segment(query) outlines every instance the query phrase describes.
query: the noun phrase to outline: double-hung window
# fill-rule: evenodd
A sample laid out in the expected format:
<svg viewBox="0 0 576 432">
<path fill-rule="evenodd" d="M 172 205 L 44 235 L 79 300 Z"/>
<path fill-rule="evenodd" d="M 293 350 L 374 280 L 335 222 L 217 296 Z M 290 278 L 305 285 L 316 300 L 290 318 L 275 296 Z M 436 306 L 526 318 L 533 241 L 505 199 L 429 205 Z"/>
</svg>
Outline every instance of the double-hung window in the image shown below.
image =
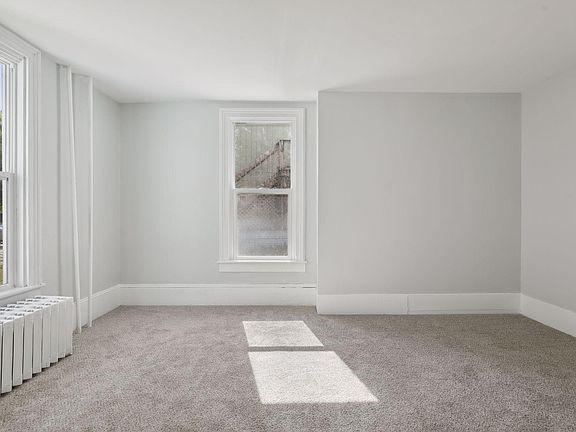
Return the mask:
<svg viewBox="0 0 576 432">
<path fill-rule="evenodd" d="M 41 287 L 40 268 L 40 239 L 38 211 L 38 160 L 37 156 L 40 65 L 40 52 L 22 39 L 0 26 L 0 179 L 0 300 Z"/>
<path fill-rule="evenodd" d="M 221 109 L 220 114 L 220 172 L 221 182 L 220 205 L 220 255 L 219 270 L 227 272 L 303 272 L 305 268 L 304 243 L 304 109 Z"/>
</svg>

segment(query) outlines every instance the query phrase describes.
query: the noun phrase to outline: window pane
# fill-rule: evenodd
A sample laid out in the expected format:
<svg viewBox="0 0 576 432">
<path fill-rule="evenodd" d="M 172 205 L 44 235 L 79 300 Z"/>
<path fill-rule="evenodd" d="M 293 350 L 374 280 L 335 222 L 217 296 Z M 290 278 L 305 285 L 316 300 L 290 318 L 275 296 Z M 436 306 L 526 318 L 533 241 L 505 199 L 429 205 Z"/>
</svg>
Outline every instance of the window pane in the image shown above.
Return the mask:
<svg viewBox="0 0 576 432">
<path fill-rule="evenodd" d="M 4 271 L 5 267 L 4 262 L 5 255 L 4 240 L 5 236 L 4 227 L 4 196 L 6 189 L 6 185 L 3 179 L 0 183 L 0 285 L 5 283 Z M 0 63 L 0 164 L 3 168 L 3 159 L 2 155 L 4 154 L 3 148 L 4 144 L 3 130 L 4 110 L 5 103 L 4 98 L 4 88 L 5 66 Z"/>
<path fill-rule="evenodd" d="M 5 283 L 5 252 L 4 241 L 5 237 L 4 222 L 4 207 L 6 187 L 6 181 L 2 180 L 0 183 L 0 285 Z"/>
<path fill-rule="evenodd" d="M 291 129 L 290 124 L 258 124 L 236 123 L 234 133 L 235 159 L 235 183 L 237 188 L 290 188 L 290 151 Z"/>
<path fill-rule="evenodd" d="M 0 63 L 0 170 L 3 170 L 3 160 L 2 156 L 4 152 L 3 145 L 4 140 L 3 133 L 4 109 L 5 103 L 4 99 L 5 67 L 4 65 Z"/>
<path fill-rule="evenodd" d="M 288 252 L 287 220 L 288 210 L 288 196 L 284 194 L 278 195 L 248 194 L 237 194 L 237 201 L 238 256 L 287 256 Z"/>
</svg>

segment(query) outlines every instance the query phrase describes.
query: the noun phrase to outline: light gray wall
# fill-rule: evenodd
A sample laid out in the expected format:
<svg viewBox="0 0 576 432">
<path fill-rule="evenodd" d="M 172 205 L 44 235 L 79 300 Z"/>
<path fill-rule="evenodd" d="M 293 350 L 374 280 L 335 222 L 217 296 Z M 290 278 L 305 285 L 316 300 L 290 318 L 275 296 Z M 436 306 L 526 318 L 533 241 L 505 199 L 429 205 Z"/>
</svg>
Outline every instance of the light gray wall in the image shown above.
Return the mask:
<svg viewBox="0 0 576 432">
<path fill-rule="evenodd" d="M 572 70 L 525 92 L 522 97 L 522 293 L 530 296 L 576 312 L 576 70 Z"/>
<path fill-rule="evenodd" d="M 378 94 L 319 92 L 319 253 L 318 276 L 319 294 L 408 293 L 442 293 L 519 292 L 520 286 L 520 97 L 514 94 Z"/>
<path fill-rule="evenodd" d="M 177 103 L 131 104 L 121 105 L 122 143 L 123 228 L 122 281 L 126 283 L 196 283 L 200 284 L 223 283 L 297 283 L 314 284 L 316 280 L 316 199 L 315 195 L 316 133 L 316 105 L 312 103 L 254 103 L 203 101 Z M 218 208 L 219 202 L 218 153 L 219 107 L 305 107 L 307 112 L 306 119 L 306 256 L 308 263 L 306 273 L 219 273 L 218 268 Z"/>
<path fill-rule="evenodd" d="M 109 288 L 121 282 L 121 227 L 121 192 L 120 181 L 121 159 L 121 148 L 119 140 L 120 128 L 120 105 L 104 94 L 95 89 L 94 96 L 94 284 L 93 288 L 94 292 Z"/>
<path fill-rule="evenodd" d="M 42 259 L 42 276 L 46 285 L 42 293 L 52 295 L 73 295 L 73 269 L 69 161 L 66 150 L 60 147 L 58 131 L 58 86 L 57 63 L 45 53 L 42 57 L 41 142 L 39 150 L 41 201 Z M 94 292 L 107 288 L 120 282 L 120 189 L 119 185 L 120 149 L 118 141 L 119 127 L 119 105 L 102 93 L 95 91 L 94 100 L 94 127 L 95 203 L 95 273 Z M 87 212 L 88 195 L 87 164 L 88 148 L 76 148 L 79 164 L 79 201 L 83 206 L 79 213 L 81 218 L 80 225 L 83 229 L 80 238 L 82 278 L 82 297 L 87 297 L 87 265 L 88 261 Z"/>
<path fill-rule="evenodd" d="M 61 282 L 60 238 L 59 183 L 59 168 L 58 108 L 57 99 L 58 95 L 57 72 L 56 63 L 47 55 L 43 54 L 41 69 L 41 103 L 39 159 L 40 179 L 41 215 L 42 249 L 41 253 L 42 263 L 42 279 L 46 284 L 43 293 L 50 295 L 72 295 L 72 288 L 68 286 L 64 287 Z"/>
</svg>

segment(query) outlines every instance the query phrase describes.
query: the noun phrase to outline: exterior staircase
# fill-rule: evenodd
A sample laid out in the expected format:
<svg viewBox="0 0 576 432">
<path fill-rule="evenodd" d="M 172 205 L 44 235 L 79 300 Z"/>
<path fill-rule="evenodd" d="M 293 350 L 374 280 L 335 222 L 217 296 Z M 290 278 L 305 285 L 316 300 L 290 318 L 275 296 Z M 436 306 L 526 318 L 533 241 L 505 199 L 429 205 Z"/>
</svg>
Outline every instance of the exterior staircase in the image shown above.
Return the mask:
<svg viewBox="0 0 576 432">
<path fill-rule="evenodd" d="M 264 152 L 257 156 L 253 162 L 247 167 L 237 173 L 235 177 L 236 185 L 241 185 L 243 180 L 246 181 L 251 178 L 257 178 L 257 185 L 252 187 L 266 188 L 283 189 L 290 188 L 290 159 L 287 150 L 291 140 L 279 140 L 272 149 Z"/>
</svg>

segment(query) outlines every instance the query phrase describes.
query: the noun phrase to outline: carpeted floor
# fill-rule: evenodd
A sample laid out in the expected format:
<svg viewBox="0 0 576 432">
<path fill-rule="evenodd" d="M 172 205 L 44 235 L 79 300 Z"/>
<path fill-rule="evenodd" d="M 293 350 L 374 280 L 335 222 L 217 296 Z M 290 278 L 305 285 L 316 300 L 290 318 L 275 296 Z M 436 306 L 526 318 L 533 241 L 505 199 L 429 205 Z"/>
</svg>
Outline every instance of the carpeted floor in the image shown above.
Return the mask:
<svg viewBox="0 0 576 432">
<path fill-rule="evenodd" d="M 93 327 L 75 338 L 75 353 L 0 398 L 0 431 L 329 431 L 576 431 L 576 339 L 520 316 L 500 315 L 468 316 L 318 316 L 313 308 L 295 307 L 121 307 L 96 321 Z M 249 352 L 268 351 L 334 351 L 377 399 L 378 403 L 261 404 L 249 358 Z M 242 321 L 260 321 L 303 320 L 325 347 L 249 348 Z"/>
</svg>

